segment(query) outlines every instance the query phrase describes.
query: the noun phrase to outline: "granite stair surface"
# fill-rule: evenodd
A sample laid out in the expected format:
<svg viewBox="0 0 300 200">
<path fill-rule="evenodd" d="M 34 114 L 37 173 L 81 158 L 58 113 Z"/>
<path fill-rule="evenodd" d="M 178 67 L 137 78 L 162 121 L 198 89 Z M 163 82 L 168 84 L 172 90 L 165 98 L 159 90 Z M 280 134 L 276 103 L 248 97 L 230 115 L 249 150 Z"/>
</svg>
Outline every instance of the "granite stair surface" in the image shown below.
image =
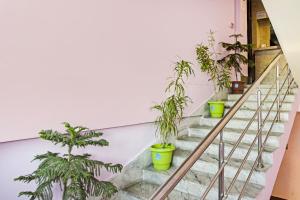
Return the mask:
<svg viewBox="0 0 300 200">
<path fill-rule="evenodd" d="M 194 120 L 187 128 L 184 135 L 180 135 L 175 142 L 176 149 L 173 158 L 172 167 L 166 171 L 157 171 L 150 165 L 143 168 L 141 177 L 127 185 L 123 186 L 113 199 L 118 200 L 144 200 L 149 199 L 158 187 L 163 184 L 201 142 L 220 120 L 215 118 L 201 117 L 195 124 Z M 256 94 L 253 93 L 236 113 L 234 117 L 228 122 L 223 131 L 223 138 L 225 145 L 225 158 L 229 153 L 240 136 L 244 132 L 244 136 L 229 160 L 224 170 L 225 182 L 225 188 L 228 188 L 257 134 L 257 118 L 255 117 L 252 124 L 247 131 L 243 131 L 255 113 L 257 105 Z M 167 199 L 182 200 L 184 199 L 189 200 L 199 199 L 202 195 L 218 168 L 219 137 L 217 137 L 205 152 L 193 166 L 170 194 Z M 296 85 L 292 87 L 291 93 L 286 96 L 281 108 L 280 116 L 282 121 L 275 122 L 267 141 L 262 157 L 263 157 L 264 167 L 258 170 L 254 170 L 246 189 L 243 198 L 251 200 L 256 199 L 256 197 L 264 187 L 266 183 L 266 172 L 272 166 L 273 160 L 273 153 L 280 145 L 280 138 L 284 131 L 284 123 L 289 120 L 289 112 L 295 99 L 295 95 L 297 91 Z M 248 157 L 232 189 L 228 194 L 227 199 L 237 199 L 252 167 L 258 154 L 257 141 L 255 141 L 253 148 Z M 274 88 L 263 104 L 262 109 L 262 114 L 264 120 L 274 100 L 276 97 Z M 276 103 L 266 120 L 262 135 L 264 140 L 269 129 L 276 114 Z M 228 99 L 225 103 L 225 114 L 242 95 L 237 95 L 229 94 Z M 214 200 L 218 199 L 218 181 L 217 180 L 205 199 Z M 268 91 L 271 86 L 266 84 L 260 86 L 263 100 Z M 250 87 L 248 85 L 245 91 Z"/>
</svg>

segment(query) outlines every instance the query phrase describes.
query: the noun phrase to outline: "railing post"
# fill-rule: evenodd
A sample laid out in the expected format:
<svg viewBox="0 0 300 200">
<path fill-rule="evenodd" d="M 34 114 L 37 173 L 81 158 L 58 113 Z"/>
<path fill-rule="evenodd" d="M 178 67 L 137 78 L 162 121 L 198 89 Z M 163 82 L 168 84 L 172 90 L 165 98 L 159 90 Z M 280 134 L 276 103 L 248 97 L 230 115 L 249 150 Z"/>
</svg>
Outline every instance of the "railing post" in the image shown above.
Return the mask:
<svg viewBox="0 0 300 200">
<path fill-rule="evenodd" d="M 278 95 L 277 100 L 277 112 L 278 114 L 276 120 L 277 122 L 280 121 L 280 93 L 279 89 L 280 90 L 279 75 L 279 63 L 277 63 L 276 66 L 276 95 Z"/>
<path fill-rule="evenodd" d="M 257 169 L 263 168 L 264 167 L 263 164 L 262 154 L 260 154 L 260 151 L 262 151 L 262 129 L 261 131 L 262 125 L 262 116 L 261 99 L 261 91 L 262 90 L 258 89 L 257 94 L 257 106 L 258 112 L 257 119 L 258 129 L 257 129 L 259 133 L 258 138 L 258 156 L 259 156 L 257 165 Z"/>
<path fill-rule="evenodd" d="M 219 168 L 220 170 L 224 162 L 224 148 L 223 133 L 223 129 L 220 133 L 219 150 Z M 223 168 L 219 175 L 219 190 L 218 199 L 221 200 L 223 199 L 224 195 L 224 168 Z"/>
<path fill-rule="evenodd" d="M 290 67 L 287 67 L 288 71 L 288 73 L 287 77 L 288 83 L 287 94 L 291 94 L 290 87 L 290 80 L 291 82 L 290 78 L 291 72 L 289 68 Z"/>
</svg>

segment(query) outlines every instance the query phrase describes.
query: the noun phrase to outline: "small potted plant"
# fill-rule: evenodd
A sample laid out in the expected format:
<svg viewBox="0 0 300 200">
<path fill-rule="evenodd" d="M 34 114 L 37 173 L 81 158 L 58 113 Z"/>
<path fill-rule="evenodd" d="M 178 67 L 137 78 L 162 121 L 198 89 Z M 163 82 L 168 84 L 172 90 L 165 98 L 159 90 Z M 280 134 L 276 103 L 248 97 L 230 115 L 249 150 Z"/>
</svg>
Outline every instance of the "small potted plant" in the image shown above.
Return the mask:
<svg viewBox="0 0 300 200">
<path fill-rule="evenodd" d="M 245 44 L 242 44 L 238 39 L 238 38 L 243 36 L 240 34 L 232 34 L 234 35 L 230 35 L 230 37 L 234 38 L 234 43 L 229 43 L 221 42 L 222 47 L 228 52 L 228 55 L 218 61 L 231 69 L 234 69 L 235 73 L 235 81 L 232 81 L 231 88 L 232 86 L 232 93 L 235 94 L 242 94 L 244 91 L 244 85 L 245 83 L 241 81 L 242 70 L 241 66 L 242 64 L 246 64 L 248 63 L 248 59 L 247 58 L 243 53 L 248 52 L 249 45 Z"/>
<path fill-rule="evenodd" d="M 184 80 L 194 73 L 190 63 L 183 60 L 176 63 L 175 72 L 175 79 L 170 82 L 165 91 L 167 93 L 171 95 L 160 104 L 154 105 L 152 108 L 160 112 L 160 114 L 157 118 L 155 122 L 157 129 L 156 134 L 158 135 L 161 142 L 157 144 L 152 145 L 150 149 L 152 153 L 152 158 L 154 169 L 161 171 L 162 170 L 166 170 L 170 168 L 172 160 L 173 152 L 175 150 L 175 146 L 170 143 L 170 136 L 178 136 L 178 125 L 182 119 L 184 109 L 190 99 L 185 93 Z"/>
<path fill-rule="evenodd" d="M 220 53 L 217 53 L 215 49 L 215 43 L 214 32 L 210 31 L 208 39 L 208 45 L 205 45 L 201 44 L 196 47 L 196 50 L 197 60 L 200 66 L 200 70 L 208 74 L 210 78 L 209 81 L 213 81 L 214 89 L 215 94 L 219 91 L 230 87 L 230 69 L 227 65 L 223 65 L 218 58 L 220 55 Z M 225 102 L 218 99 L 216 100 L 208 101 L 210 113 L 211 118 L 220 118 L 223 116 L 224 112 L 224 103 Z"/>
<path fill-rule="evenodd" d="M 106 181 L 101 181 L 96 178 L 100 176 L 100 170 L 103 168 L 113 173 L 121 172 L 122 168 L 122 165 L 118 164 L 105 163 L 101 161 L 90 159 L 91 155 L 87 154 L 77 155 L 73 154 L 74 148 L 84 148 L 91 145 L 94 146 L 108 146 L 108 142 L 103 139 L 97 139 L 103 134 L 99 132 L 88 130 L 87 128 L 79 126 L 72 126 L 68 123 L 63 123 L 66 129 L 66 133 L 60 133 L 56 131 L 49 130 L 41 131 L 39 134 L 42 139 L 50 141 L 56 144 L 61 144 L 62 147 L 67 147 L 67 152 L 64 154 L 49 152 L 35 156 L 34 160 L 41 162 L 36 170 L 31 174 L 19 177 L 14 180 L 28 183 L 34 181 L 38 185 L 35 191 L 30 191 L 20 192 L 18 196 L 27 196 L 32 200 L 36 199 L 51 200 L 53 199 L 53 191 L 52 191 L 54 184 L 58 184 L 62 191 L 62 195 L 60 199 L 65 200 L 76 199 L 85 200 L 92 196 L 97 196 L 101 198 L 108 198 L 117 192 L 117 188 L 110 182 Z"/>
</svg>

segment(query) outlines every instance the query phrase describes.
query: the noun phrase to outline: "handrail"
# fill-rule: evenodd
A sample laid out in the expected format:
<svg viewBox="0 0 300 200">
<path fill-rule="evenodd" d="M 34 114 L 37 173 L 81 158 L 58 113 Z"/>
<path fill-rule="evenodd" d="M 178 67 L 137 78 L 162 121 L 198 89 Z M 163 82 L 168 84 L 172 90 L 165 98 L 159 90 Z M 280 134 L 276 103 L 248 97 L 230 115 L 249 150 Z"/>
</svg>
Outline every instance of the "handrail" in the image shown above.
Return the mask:
<svg viewBox="0 0 300 200">
<path fill-rule="evenodd" d="M 282 52 L 279 52 L 276 56 L 266 68 L 261 75 L 249 88 L 225 115 L 209 133 L 204 139 L 186 159 L 170 177 L 164 184 L 159 187 L 155 193 L 151 196 L 150 200 L 164 200 L 186 174 L 190 170 L 194 164 L 201 156 L 213 141 L 220 133 L 226 125 L 240 108 L 243 104 L 254 91 L 261 83 L 278 62 L 282 56 Z M 226 164 L 226 160 L 223 164 Z M 218 175 L 221 173 L 218 171 Z"/>
</svg>

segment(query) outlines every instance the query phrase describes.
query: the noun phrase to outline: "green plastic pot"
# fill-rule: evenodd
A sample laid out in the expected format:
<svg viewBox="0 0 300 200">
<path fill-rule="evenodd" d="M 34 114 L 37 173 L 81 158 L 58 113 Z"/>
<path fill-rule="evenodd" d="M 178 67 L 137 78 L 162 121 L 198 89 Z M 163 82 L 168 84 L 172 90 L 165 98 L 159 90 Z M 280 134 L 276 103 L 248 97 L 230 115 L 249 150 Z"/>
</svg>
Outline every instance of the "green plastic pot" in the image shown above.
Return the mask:
<svg viewBox="0 0 300 200">
<path fill-rule="evenodd" d="M 173 152 L 175 150 L 175 146 L 171 144 L 165 145 L 164 148 L 162 144 L 155 144 L 151 146 L 150 150 L 151 150 L 153 166 L 155 170 L 160 171 L 168 170 L 170 168 L 172 160 Z"/>
<path fill-rule="evenodd" d="M 208 104 L 209 104 L 210 116 L 213 118 L 222 118 L 224 113 L 224 102 L 222 101 L 209 101 Z"/>
</svg>

